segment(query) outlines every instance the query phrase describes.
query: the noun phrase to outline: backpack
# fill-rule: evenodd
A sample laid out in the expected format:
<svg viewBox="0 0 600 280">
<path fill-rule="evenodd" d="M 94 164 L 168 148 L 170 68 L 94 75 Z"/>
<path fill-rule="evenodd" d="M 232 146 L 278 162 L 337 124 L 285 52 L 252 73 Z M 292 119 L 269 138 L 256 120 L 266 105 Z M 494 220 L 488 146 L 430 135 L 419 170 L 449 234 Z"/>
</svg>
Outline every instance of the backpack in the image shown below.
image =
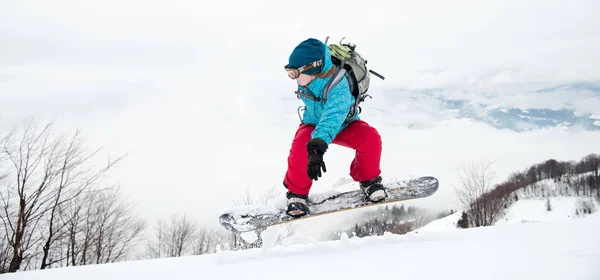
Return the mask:
<svg viewBox="0 0 600 280">
<path fill-rule="evenodd" d="M 356 50 L 356 45 L 348 43 L 342 45 L 343 37 L 339 44 L 330 44 L 328 47 L 331 53 L 331 59 L 333 63 L 338 69 L 332 74 L 331 78 L 325 86 L 323 96 L 318 101 L 327 102 L 328 93 L 346 76 L 352 94 L 355 99 L 355 103 L 349 110 L 348 115 L 343 125 L 347 124 L 353 119 L 355 115 L 360 113 L 361 109 L 358 105 L 368 97 L 372 98 L 367 93 L 370 83 L 370 75 L 371 73 L 384 81 L 385 77 L 366 67 L 367 61 L 363 59 L 361 55 Z M 326 46 L 329 38 L 328 36 L 325 41 Z M 306 95 L 297 92 L 296 94 L 304 96 Z M 297 112 L 300 114 L 300 110 Z"/>
<path fill-rule="evenodd" d="M 366 93 L 368 91 L 370 83 L 370 73 L 372 73 L 383 80 L 385 78 L 379 74 L 367 68 L 367 60 L 364 60 L 360 54 L 355 50 L 357 45 L 351 44 L 342 44 L 340 40 L 340 44 L 331 44 L 328 46 L 331 53 L 331 59 L 334 65 L 345 70 L 343 74 L 347 77 L 350 87 L 353 96 L 361 102 L 368 96 Z M 326 90 L 328 91 L 332 89 L 340 80 L 332 79 L 332 85 Z M 324 43 L 327 44 L 327 39 Z M 335 77 L 337 73 L 333 75 Z"/>
</svg>

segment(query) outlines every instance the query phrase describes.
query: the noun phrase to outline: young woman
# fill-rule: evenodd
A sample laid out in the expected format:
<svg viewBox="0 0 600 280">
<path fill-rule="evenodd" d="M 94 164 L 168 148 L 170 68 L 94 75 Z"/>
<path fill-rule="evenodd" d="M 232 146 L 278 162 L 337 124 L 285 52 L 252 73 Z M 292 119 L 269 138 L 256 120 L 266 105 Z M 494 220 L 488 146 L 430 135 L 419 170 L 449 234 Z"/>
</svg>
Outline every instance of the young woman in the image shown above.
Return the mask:
<svg viewBox="0 0 600 280">
<path fill-rule="evenodd" d="M 325 44 L 316 39 L 310 38 L 300 43 L 293 51 L 285 68 L 289 77 L 296 80 L 301 98 L 306 107 L 303 114 L 303 118 L 293 140 L 288 160 L 288 169 L 284 178 L 284 185 L 287 189 L 288 206 L 287 213 L 293 217 L 298 217 L 308 214 L 307 199 L 313 180 L 318 180 L 326 170 L 323 157 L 328 147 L 332 143 L 356 150 L 355 157 L 350 166 L 350 175 L 360 186 L 369 200 L 375 202 L 385 199 L 386 193 L 381 183 L 380 170 L 380 162 L 382 146 L 381 138 L 376 129 L 359 119 L 358 114 L 347 120 L 349 110 L 354 104 L 354 98 L 350 90 L 348 82 L 345 77 L 328 93 L 326 102 L 318 100 L 323 97 L 324 87 L 331 78 L 336 68 L 332 63 L 330 50 Z"/>
</svg>

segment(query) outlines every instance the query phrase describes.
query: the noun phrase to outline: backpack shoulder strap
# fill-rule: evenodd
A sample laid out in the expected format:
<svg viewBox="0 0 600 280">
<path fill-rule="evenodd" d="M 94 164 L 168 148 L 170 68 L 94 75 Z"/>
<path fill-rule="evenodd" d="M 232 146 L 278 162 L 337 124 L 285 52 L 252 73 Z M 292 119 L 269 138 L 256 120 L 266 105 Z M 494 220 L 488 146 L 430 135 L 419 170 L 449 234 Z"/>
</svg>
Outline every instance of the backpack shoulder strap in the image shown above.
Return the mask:
<svg viewBox="0 0 600 280">
<path fill-rule="evenodd" d="M 336 69 L 332 76 L 325 86 L 322 99 L 325 101 L 327 101 L 328 94 L 344 77 L 346 73 L 346 71 L 343 67 L 344 63 L 342 60 L 342 64 Z"/>
<path fill-rule="evenodd" d="M 300 90 L 296 90 L 295 93 L 299 99 L 302 97 L 304 97 L 312 100 L 318 102 L 324 102 L 325 100 L 324 98 L 320 98 L 316 97 L 313 95 L 304 91 Z"/>
</svg>

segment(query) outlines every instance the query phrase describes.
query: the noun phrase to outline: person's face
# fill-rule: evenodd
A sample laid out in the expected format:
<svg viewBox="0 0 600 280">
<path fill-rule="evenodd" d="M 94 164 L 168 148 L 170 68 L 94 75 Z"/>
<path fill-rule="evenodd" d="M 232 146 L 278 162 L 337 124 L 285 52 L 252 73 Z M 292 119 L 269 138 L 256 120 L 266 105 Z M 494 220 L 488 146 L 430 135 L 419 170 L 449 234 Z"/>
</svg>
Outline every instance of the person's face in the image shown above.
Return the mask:
<svg viewBox="0 0 600 280">
<path fill-rule="evenodd" d="M 315 79 L 315 76 L 308 75 L 306 74 L 300 74 L 298 78 L 297 79 L 297 83 L 301 86 L 307 86 L 311 81 Z"/>
</svg>

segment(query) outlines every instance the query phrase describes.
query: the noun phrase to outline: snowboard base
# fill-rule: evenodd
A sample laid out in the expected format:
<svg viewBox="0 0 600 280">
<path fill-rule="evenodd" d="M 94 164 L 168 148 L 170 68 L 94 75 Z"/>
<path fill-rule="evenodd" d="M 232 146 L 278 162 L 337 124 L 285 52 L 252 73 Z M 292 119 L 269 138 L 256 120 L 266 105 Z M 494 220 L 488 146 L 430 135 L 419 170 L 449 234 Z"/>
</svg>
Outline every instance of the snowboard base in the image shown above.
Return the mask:
<svg viewBox="0 0 600 280">
<path fill-rule="evenodd" d="M 220 224 L 227 229 L 234 232 L 247 232 L 265 228 L 293 221 L 354 209 L 408 200 L 428 197 L 436 192 L 439 186 L 439 181 L 435 178 L 430 176 L 426 176 L 410 180 L 387 183 L 383 183 L 388 196 L 385 200 L 376 203 L 368 201 L 363 192 L 359 189 L 340 193 L 309 195 L 308 202 L 309 210 L 309 214 L 296 218 L 292 217 L 286 214 L 287 200 L 284 198 L 277 200 L 271 200 L 266 204 L 240 206 L 226 210 L 219 218 Z"/>
</svg>

